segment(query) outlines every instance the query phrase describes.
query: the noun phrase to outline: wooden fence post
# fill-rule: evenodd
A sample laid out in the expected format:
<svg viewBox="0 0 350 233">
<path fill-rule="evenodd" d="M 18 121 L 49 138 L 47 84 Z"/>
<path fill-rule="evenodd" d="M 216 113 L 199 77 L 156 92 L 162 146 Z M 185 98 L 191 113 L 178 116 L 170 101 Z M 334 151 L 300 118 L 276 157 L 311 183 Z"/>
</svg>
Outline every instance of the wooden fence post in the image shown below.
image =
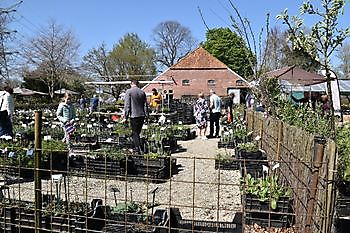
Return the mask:
<svg viewBox="0 0 350 233">
<path fill-rule="evenodd" d="M 305 233 L 311 233 L 312 231 L 312 222 L 313 216 L 315 212 L 315 206 L 317 195 L 317 189 L 319 181 L 319 175 L 320 169 L 322 165 L 324 154 L 325 139 L 321 138 L 316 138 L 315 136 L 314 143 L 314 153 L 313 164 L 313 168 L 310 187 L 310 192 L 307 203 L 307 211 L 305 229 Z"/>
<path fill-rule="evenodd" d="M 326 216 L 324 220 L 323 228 L 323 232 L 331 232 L 332 225 L 335 205 L 336 199 L 336 189 L 335 182 L 334 182 L 336 177 L 335 173 L 337 172 L 337 160 L 336 145 L 334 141 L 332 141 L 329 145 L 329 151 L 328 149 L 329 154 L 327 154 L 328 161 L 327 174 L 328 178 L 327 187 L 326 204 L 325 202 L 326 208 L 326 212 L 324 215 Z"/>
<path fill-rule="evenodd" d="M 279 161 L 280 160 L 281 152 L 281 146 L 283 142 L 283 122 L 279 120 L 278 123 L 278 132 L 277 139 L 276 152 L 276 156 L 275 161 Z"/>
<path fill-rule="evenodd" d="M 34 170 L 34 175 L 35 197 L 35 232 L 37 233 L 41 232 L 40 227 L 41 229 L 41 222 L 42 216 L 41 212 L 42 206 L 41 179 L 40 163 L 41 159 L 42 151 L 41 152 L 42 146 L 41 136 L 42 122 L 42 112 L 40 111 L 35 111 L 35 123 L 34 128 L 35 132 L 35 156 L 34 161 L 35 165 Z"/>
</svg>

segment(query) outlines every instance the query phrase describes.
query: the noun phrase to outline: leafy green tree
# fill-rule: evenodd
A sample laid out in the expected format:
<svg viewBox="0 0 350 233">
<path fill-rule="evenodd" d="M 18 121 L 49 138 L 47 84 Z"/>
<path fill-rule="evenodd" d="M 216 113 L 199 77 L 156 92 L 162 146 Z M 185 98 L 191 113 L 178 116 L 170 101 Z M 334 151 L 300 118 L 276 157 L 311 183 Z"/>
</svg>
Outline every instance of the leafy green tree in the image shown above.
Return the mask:
<svg viewBox="0 0 350 233">
<path fill-rule="evenodd" d="M 141 79 L 142 77 L 151 76 L 156 74 L 156 70 L 154 62 L 155 60 L 155 51 L 146 43 L 142 41 L 136 33 L 127 33 L 123 38 L 119 40 L 118 44 L 116 44 L 112 50 L 109 55 L 113 67 L 115 72 L 120 75 L 133 75 L 138 76 L 138 79 Z"/>
<path fill-rule="evenodd" d="M 142 41 L 136 33 L 128 33 L 115 45 L 110 53 L 109 52 L 108 58 L 111 67 L 109 71 L 113 73 L 115 77 L 119 80 L 129 80 L 133 79 L 140 80 L 149 80 L 153 79 L 156 75 L 155 56 L 155 51 L 146 43 Z M 122 89 L 126 88 L 121 86 L 116 86 L 115 92 L 118 97 Z"/>
<path fill-rule="evenodd" d="M 249 77 L 253 75 L 253 68 L 250 64 L 255 64 L 255 58 L 250 50 L 246 47 L 243 39 L 235 33 L 228 28 L 215 28 L 207 31 L 206 36 L 206 41 L 203 42 L 202 46 L 210 53 L 224 63 L 231 69 L 243 77 Z"/>
</svg>

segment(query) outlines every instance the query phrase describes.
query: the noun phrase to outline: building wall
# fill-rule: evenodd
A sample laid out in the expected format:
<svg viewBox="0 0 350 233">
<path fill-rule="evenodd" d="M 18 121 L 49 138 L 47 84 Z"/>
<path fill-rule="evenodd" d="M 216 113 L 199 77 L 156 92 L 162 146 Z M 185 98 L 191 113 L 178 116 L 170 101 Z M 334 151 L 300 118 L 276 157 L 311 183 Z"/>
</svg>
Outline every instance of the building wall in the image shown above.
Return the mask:
<svg viewBox="0 0 350 233">
<path fill-rule="evenodd" d="M 183 96 L 193 95 L 196 96 L 201 92 L 203 92 L 205 96 L 208 96 L 211 88 L 220 96 L 227 96 L 227 91 L 230 87 L 230 89 L 235 88 L 235 89 L 246 88 L 246 84 L 242 80 L 227 69 L 201 69 L 199 70 L 195 69 L 188 70 L 184 69 L 178 70 L 173 70 L 171 69 L 166 72 L 157 78 L 156 80 L 164 80 L 168 81 L 174 79 L 177 85 L 173 84 L 169 85 L 169 84 L 160 85 L 162 84 L 150 84 L 144 88 L 145 92 L 151 92 L 152 88 L 155 88 L 161 90 L 173 90 L 174 98 L 179 99 Z M 183 85 L 183 80 L 189 80 L 189 85 Z M 211 85 L 208 84 L 208 80 L 213 80 L 215 84 Z"/>
</svg>

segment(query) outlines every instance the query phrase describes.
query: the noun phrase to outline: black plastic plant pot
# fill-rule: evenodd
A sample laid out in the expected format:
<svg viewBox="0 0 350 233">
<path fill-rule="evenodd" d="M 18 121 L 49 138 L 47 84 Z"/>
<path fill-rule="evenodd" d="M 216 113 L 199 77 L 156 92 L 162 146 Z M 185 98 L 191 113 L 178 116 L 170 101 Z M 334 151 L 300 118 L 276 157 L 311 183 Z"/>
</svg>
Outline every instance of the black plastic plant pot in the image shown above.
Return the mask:
<svg viewBox="0 0 350 233">
<path fill-rule="evenodd" d="M 336 205 L 337 215 L 341 217 L 348 217 L 350 222 L 350 196 L 339 196 L 336 202 Z"/>
<path fill-rule="evenodd" d="M 350 219 L 347 217 L 339 217 L 337 218 L 336 218 L 335 222 L 336 232 L 339 233 L 348 233 L 350 228 Z"/>
<path fill-rule="evenodd" d="M 263 159 L 262 153 L 263 152 L 259 150 L 257 151 L 249 152 L 240 150 L 238 153 L 238 158 L 240 159 L 244 159 L 259 160 Z"/>
<path fill-rule="evenodd" d="M 219 170 L 239 170 L 239 162 L 235 160 L 215 160 L 215 169 L 217 170 L 221 169 Z"/>
<path fill-rule="evenodd" d="M 349 197 L 350 199 L 350 181 L 342 180 L 337 183 L 337 184 L 339 192 L 342 195 L 340 196 Z"/>
<path fill-rule="evenodd" d="M 239 162 L 239 169 L 242 177 L 244 177 L 248 174 L 249 174 L 254 178 L 259 178 L 263 177 L 263 165 L 268 166 L 268 162 L 267 161 L 251 160 L 243 160 Z"/>
<path fill-rule="evenodd" d="M 219 140 L 218 144 L 218 148 L 222 148 L 233 149 L 235 148 L 235 142 L 231 141 L 233 142 L 220 142 Z"/>
<path fill-rule="evenodd" d="M 290 212 L 291 201 L 289 197 L 280 197 L 277 201 L 277 205 L 275 209 L 272 209 L 270 205 L 270 201 L 268 200 L 265 202 L 261 202 L 257 196 L 252 194 L 245 194 L 245 203 L 244 207 L 246 212 L 253 212 L 266 211 L 278 213 L 286 213 Z"/>
</svg>

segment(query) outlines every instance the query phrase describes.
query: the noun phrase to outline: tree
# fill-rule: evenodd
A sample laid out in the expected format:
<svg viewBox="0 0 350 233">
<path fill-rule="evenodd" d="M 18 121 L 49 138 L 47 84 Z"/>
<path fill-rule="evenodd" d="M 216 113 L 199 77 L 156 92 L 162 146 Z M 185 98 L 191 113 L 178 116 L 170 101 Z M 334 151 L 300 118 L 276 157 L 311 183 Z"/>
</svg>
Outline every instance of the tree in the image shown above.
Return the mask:
<svg viewBox="0 0 350 233">
<path fill-rule="evenodd" d="M 11 45 L 14 40 L 15 36 L 14 36 L 16 31 L 9 29 L 9 24 L 13 21 L 12 12 L 15 12 L 17 7 L 22 3 L 20 2 L 8 7 L 0 8 L 0 84 L 8 84 L 12 83 L 11 77 L 14 70 L 13 67 L 15 58 L 12 56 L 17 53 L 11 46 Z"/>
<path fill-rule="evenodd" d="M 231 69 L 240 75 L 244 77 L 250 77 L 253 73 L 253 67 L 250 65 L 255 63 L 255 58 L 250 50 L 246 47 L 243 39 L 233 32 L 228 28 L 215 28 L 207 31 L 206 36 L 206 41 L 203 42 L 202 46 L 210 53 L 224 63 Z"/>
<path fill-rule="evenodd" d="M 265 60 L 264 69 L 267 71 L 278 69 L 287 66 L 296 66 L 308 71 L 314 71 L 319 70 L 320 66 L 318 62 L 314 59 L 310 57 L 308 53 L 302 50 L 298 49 L 293 49 L 293 48 L 287 39 L 288 35 L 287 31 L 282 32 L 276 27 L 268 32 L 268 37 L 265 51 L 265 56 L 264 54 Z"/>
<path fill-rule="evenodd" d="M 297 16 L 289 17 L 287 9 L 281 14 L 276 17 L 279 19 L 284 21 L 282 22 L 288 26 L 289 38 L 293 43 L 293 48 L 302 50 L 308 53 L 310 57 L 318 60 L 320 64 L 325 71 L 327 82 L 327 86 L 331 108 L 331 118 L 332 130 L 331 137 L 335 139 L 335 128 L 334 111 L 332 98 L 331 83 L 332 78 L 331 75 L 332 68 L 331 63 L 331 57 L 336 48 L 341 45 L 350 34 L 350 28 L 342 29 L 338 29 L 338 19 L 345 5 L 345 0 L 322 0 L 321 6 L 323 7 L 323 11 L 312 4 L 309 1 L 304 3 L 300 8 L 301 16 Z M 313 25 L 310 33 L 306 33 L 303 29 L 304 21 L 300 18 L 305 14 L 311 15 L 319 17 L 320 20 Z"/>
<path fill-rule="evenodd" d="M 315 72 L 319 70 L 320 68 L 320 63 L 314 58 L 310 56 L 307 52 L 302 49 L 294 48 L 287 44 L 286 43 L 282 50 L 283 54 L 284 54 L 283 58 L 280 62 L 285 66 L 294 66 L 294 65 L 303 69 L 310 72 Z"/>
<path fill-rule="evenodd" d="M 193 37 L 190 30 L 186 27 L 182 26 L 179 22 L 175 21 L 166 21 L 157 25 L 153 32 L 153 38 L 155 42 L 156 56 L 156 60 L 164 66 L 169 67 L 173 65 L 178 62 L 181 58 L 185 56 L 191 51 L 192 51 L 197 44 L 197 41 Z"/>
<path fill-rule="evenodd" d="M 91 48 L 88 52 L 83 58 L 82 68 L 91 76 L 95 76 L 105 81 L 112 81 L 111 74 L 109 70 L 110 70 L 110 65 L 108 59 L 109 52 L 106 47 L 106 46 L 103 42 L 101 45 L 96 48 Z"/>
<path fill-rule="evenodd" d="M 75 62 L 77 59 L 77 53 L 79 46 L 72 31 L 64 29 L 53 21 L 50 21 L 47 28 L 43 28 L 39 35 L 29 40 L 24 49 L 24 58 L 29 66 L 30 71 L 37 70 L 38 78 L 47 85 L 50 97 L 52 98 L 54 94 L 54 89 L 58 87 L 58 82 L 62 79 L 72 70 L 76 68 Z"/>
<path fill-rule="evenodd" d="M 155 57 L 155 51 L 146 43 L 141 40 L 136 33 L 128 33 L 115 45 L 110 53 L 109 52 L 108 59 L 111 67 L 109 71 L 112 73 L 113 80 L 130 80 L 130 78 L 138 80 L 149 80 L 156 76 Z M 117 86 L 115 90 L 115 95 L 119 96 L 120 92 L 124 87 Z"/>
<path fill-rule="evenodd" d="M 266 71 L 275 70 L 283 67 L 284 66 L 282 60 L 283 62 L 284 57 L 283 52 L 283 48 L 286 44 L 285 40 L 286 40 L 284 33 L 280 31 L 276 26 L 275 28 L 271 29 L 268 38 L 269 43 L 265 45 L 266 49 L 264 50 L 266 59 L 265 60 L 264 68 Z"/>
<path fill-rule="evenodd" d="M 343 43 L 343 44 L 340 48 L 337 54 L 337 58 L 340 60 L 340 64 L 338 67 L 339 74 L 341 78 L 350 78 L 350 43 Z"/>
</svg>

